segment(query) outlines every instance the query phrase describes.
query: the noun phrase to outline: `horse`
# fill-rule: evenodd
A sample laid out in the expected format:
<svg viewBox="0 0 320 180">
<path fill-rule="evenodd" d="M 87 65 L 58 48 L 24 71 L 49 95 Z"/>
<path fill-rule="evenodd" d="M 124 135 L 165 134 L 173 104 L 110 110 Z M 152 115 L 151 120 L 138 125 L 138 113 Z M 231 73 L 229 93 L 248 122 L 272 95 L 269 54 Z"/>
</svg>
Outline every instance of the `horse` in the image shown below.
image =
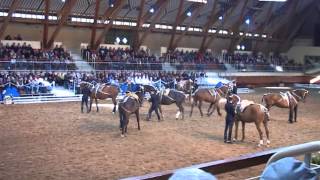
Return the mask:
<svg viewBox="0 0 320 180">
<path fill-rule="evenodd" d="M 209 88 L 200 88 L 196 90 L 192 96 L 193 98 L 193 102 L 191 106 L 190 117 L 192 116 L 194 106 L 198 104 L 198 106 L 200 113 L 201 117 L 203 117 L 202 108 L 201 110 L 202 102 L 203 101 L 211 103 L 208 109 L 207 114 L 209 117 L 217 108 L 218 115 L 221 116 L 219 104 L 220 99 L 226 97 L 230 91 L 230 89 L 229 85 L 225 84 L 219 88 L 210 90 Z M 210 111 L 213 106 L 213 108 L 211 112 Z M 199 100 L 199 104 L 198 102 Z"/>
<path fill-rule="evenodd" d="M 260 140 L 260 141 L 258 145 L 259 147 L 264 144 L 263 139 L 263 134 L 261 128 L 262 123 L 264 125 L 267 140 L 266 142 L 268 146 L 270 144 L 269 135 L 268 123 L 269 119 L 269 113 L 267 108 L 260 104 L 254 103 L 253 101 L 241 100 L 239 96 L 235 94 L 233 94 L 228 97 L 231 99 L 232 104 L 236 107 L 235 124 L 235 140 L 237 140 L 238 132 L 238 124 L 240 120 L 242 124 L 242 141 L 244 141 L 245 137 L 245 123 L 255 123 L 257 129 L 259 134 Z"/>
<path fill-rule="evenodd" d="M 175 103 L 179 110 L 177 111 L 176 118 L 178 120 L 181 112 L 181 115 L 182 113 L 181 119 L 184 120 L 184 110 L 183 103 L 185 102 L 186 96 L 184 93 L 184 92 L 173 89 L 167 89 L 159 91 L 153 86 L 149 85 L 144 85 L 144 88 L 145 92 L 153 92 L 160 96 L 160 101 L 159 110 L 161 114 L 161 116 L 163 115 L 161 105 L 170 105 L 174 103 Z"/>
<path fill-rule="evenodd" d="M 91 93 L 90 94 L 90 103 L 89 112 L 91 112 L 91 111 L 93 100 L 94 98 L 96 104 L 97 112 L 99 112 L 98 103 L 98 99 L 103 100 L 109 98 L 111 98 L 114 105 L 114 107 L 112 113 L 115 113 L 117 104 L 116 97 L 117 97 L 119 92 L 119 88 L 118 87 L 114 85 L 110 85 L 102 84 L 98 83 L 95 85 L 91 83 L 83 81 L 84 82 L 80 82 L 80 89 L 85 88 L 89 88 Z"/>
<path fill-rule="evenodd" d="M 138 129 L 139 131 L 140 129 L 140 120 L 139 109 L 143 100 L 144 93 L 142 90 L 136 92 L 132 95 L 127 95 L 121 100 L 119 102 L 118 108 L 120 121 L 120 125 L 121 137 L 124 137 L 127 132 L 127 127 L 129 122 L 129 118 L 131 114 L 135 114 L 137 119 Z M 137 97 L 134 96 L 136 95 Z"/>
<path fill-rule="evenodd" d="M 304 89 L 297 89 L 295 90 L 288 91 L 285 93 L 272 93 L 264 94 L 261 101 L 264 102 L 267 109 L 270 110 L 272 106 L 275 106 L 281 108 L 289 108 L 289 120 L 288 118 L 289 123 L 293 123 L 293 119 L 294 117 L 294 122 L 297 122 L 297 118 L 298 104 L 299 101 L 305 102 L 306 98 L 309 94 L 309 91 Z"/>
<path fill-rule="evenodd" d="M 177 83 L 176 88 L 179 91 L 183 91 L 184 93 L 189 95 L 189 102 L 191 101 L 191 97 L 193 88 L 193 82 L 190 78 L 189 80 L 182 80 Z"/>
</svg>

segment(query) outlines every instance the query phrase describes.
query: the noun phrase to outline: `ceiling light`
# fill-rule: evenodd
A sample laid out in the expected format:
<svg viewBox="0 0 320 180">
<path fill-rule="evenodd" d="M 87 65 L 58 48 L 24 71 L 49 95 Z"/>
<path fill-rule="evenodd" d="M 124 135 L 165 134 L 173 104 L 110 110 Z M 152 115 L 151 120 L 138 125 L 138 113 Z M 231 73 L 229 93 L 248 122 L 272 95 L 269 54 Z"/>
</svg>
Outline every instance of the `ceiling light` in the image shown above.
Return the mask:
<svg viewBox="0 0 320 180">
<path fill-rule="evenodd" d="M 191 11 L 188 11 L 187 13 L 187 17 L 188 15 L 189 17 L 192 15 Z"/>
<path fill-rule="evenodd" d="M 153 7 L 149 10 L 150 13 L 154 13 L 154 11 L 155 11 Z"/>
</svg>

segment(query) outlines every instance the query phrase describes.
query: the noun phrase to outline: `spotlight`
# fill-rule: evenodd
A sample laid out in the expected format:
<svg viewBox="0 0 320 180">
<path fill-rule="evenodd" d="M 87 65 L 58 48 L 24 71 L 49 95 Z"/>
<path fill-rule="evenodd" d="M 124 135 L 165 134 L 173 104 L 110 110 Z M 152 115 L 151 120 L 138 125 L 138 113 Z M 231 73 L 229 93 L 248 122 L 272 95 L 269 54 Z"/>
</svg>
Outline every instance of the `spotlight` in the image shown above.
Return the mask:
<svg viewBox="0 0 320 180">
<path fill-rule="evenodd" d="M 116 37 L 116 43 L 118 43 L 119 44 L 121 40 L 120 39 L 119 37 Z"/>
<path fill-rule="evenodd" d="M 241 50 L 245 50 L 245 46 L 243 44 L 241 47 Z"/>
<path fill-rule="evenodd" d="M 188 11 L 187 13 L 187 17 L 188 15 L 189 17 L 193 15 L 192 14 L 191 11 Z"/>
<path fill-rule="evenodd" d="M 128 41 L 126 37 L 125 36 L 122 40 L 123 43 L 126 44 L 127 44 Z"/>
<path fill-rule="evenodd" d="M 223 16 L 219 16 L 219 20 L 222 20 L 223 18 Z"/>
<path fill-rule="evenodd" d="M 245 23 L 248 25 L 250 24 L 250 19 L 248 19 L 250 18 L 246 19 Z"/>
<path fill-rule="evenodd" d="M 241 49 L 240 45 L 237 45 L 237 50 L 240 50 Z"/>
<path fill-rule="evenodd" d="M 149 10 L 150 13 L 154 13 L 155 9 L 153 7 L 150 9 Z"/>
<path fill-rule="evenodd" d="M 65 3 L 66 0 L 60 0 L 64 3 Z"/>
</svg>

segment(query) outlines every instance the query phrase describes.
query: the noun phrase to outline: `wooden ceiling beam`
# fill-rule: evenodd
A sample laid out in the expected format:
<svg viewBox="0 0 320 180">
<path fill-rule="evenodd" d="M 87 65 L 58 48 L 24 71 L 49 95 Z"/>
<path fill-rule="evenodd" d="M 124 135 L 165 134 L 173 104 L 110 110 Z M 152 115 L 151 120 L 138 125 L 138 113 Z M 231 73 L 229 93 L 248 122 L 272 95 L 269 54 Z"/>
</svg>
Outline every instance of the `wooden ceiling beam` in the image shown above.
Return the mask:
<svg viewBox="0 0 320 180">
<path fill-rule="evenodd" d="M 171 32 L 172 32 L 169 43 L 168 48 L 170 51 L 175 37 L 177 25 L 182 23 L 185 19 L 187 17 L 185 17 L 186 15 L 185 14 L 181 14 L 183 9 L 184 1 L 185 0 L 180 0 L 179 6 L 175 22 L 173 26 L 173 28 Z"/>
<path fill-rule="evenodd" d="M 120 11 L 124 5 L 125 4 L 125 0 L 117 0 L 114 6 L 115 7 L 109 7 L 106 11 L 105 15 L 103 19 L 105 19 L 109 18 L 109 22 L 108 24 L 104 24 L 104 27 L 102 32 L 95 43 L 93 47 L 93 49 L 97 49 L 101 43 L 104 38 L 105 40 L 105 36 L 107 32 L 111 29 L 113 22 L 113 20 L 115 17 Z"/>
<path fill-rule="evenodd" d="M 140 47 L 148 35 L 151 33 L 152 29 L 154 29 L 155 24 L 160 18 L 162 14 L 165 9 L 166 5 L 168 4 L 169 0 L 162 0 L 163 2 L 159 8 L 155 10 L 156 12 L 155 11 L 155 16 L 152 20 L 148 29 L 143 33 L 141 38 L 140 38 L 138 43 L 138 47 Z"/>
<path fill-rule="evenodd" d="M 172 49 L 172 51 L 174 51 L 178 45 L 179 43 L 186 34 L 187 33 L 189 28 L 191 27 L 193 23 L 197 18 L 200 13 L 200 11 L 204 5 L 205 4 L 201 3 L 200 6 L 199 5 L 192 14 L 190 22 L 187 25 L 185 31 L 183 31 L 181 35 L 177 38 L 173 44 Z"/>
<path fill-rule="evenodd" d="M 48 33 L 49 19 L 48 21 L 50 6 L 50 0 L 44 0 L 45 4 L 45 15 L 44 13 L 45 18 L 43 22 L 43 32 L 42 43 L 42 47 L 43 49 L 47 49 L 46 45 L 47 46 L 48 37 Z"/>
<path fill-rule="evenodd" d="M 133 47 L 135 51 L 139 49 L 140 48 L 136 46 L 138 46 L 139 38 L 139 31 L 143 24 L 142 23 L 142 17 L 144 12 L 145 0 L 141 0 L 140 4 L 139 8 L 140 6 L 140 9 L 137 21 L 137 25 L 135 30 L 135 34 Z"/>
<path fill-rule="evenodd" d="M 74 5 L 76 4 L 77 0 L 69 0 L 67 1 L 66 1 L 60 12 L 58 16 L 59 22 L 58 20 L 58 25 L 51 36 L 51 37 L 47 43 L 46 48 L 50 48 L 52 46 L 55 39 L 59 33 L 64 24 L 66 23 L 70 13 Z"/>
<path fill-rule="evenodd" d="M 229 7 L 226 11 L 223 19 L 221 24 L 218 28 L 217 30 L 221 29 L 223 28 L 225 23 L 228 22 L 229 18 L 234 12 L 235 11 L 237 6 L 240 2 L 239 0 L 234 3 L 236 4 L 233 4 L 230 6 Z M 204 47 L 203 49 L 207 49 L 214 40 L 216 37 L 218 33 L 217 31 L 216 34 L 212 35 L 208 40 L 208 41 Z"/>
<path fill-rule="evenodd" d="M 9 9 L 7 17 L 5 17 L 4 21 L 1 27 L 0 28 L 0 39 L 2 38 L 10 21 L 10 20 L 12 17 L 13 12 L 15 11 L 18 6 L 18 5 L 20 1 L 21 0 L 13 0 Z"/>
<path fill-rule="evenodd" d="M 97 22 L 99 17 L 99 13 L 100 5 L 101 0 L 96 0 L 95 9 L 94 20 L 94 24 L 93 22 L 91 33 L 90 47 L 91 49 L 94 45 L 96 37 Z"/>
<path fill-rule="evenodd" d="M 203 33 L 202 33 L 204 37 L 203 37 L 200 48 L 200 52 L 204 52 L 205 50 L 204 48 L 206 40 L 207 40 L 209 33 L 210 32 L 208 32 L 211 26 L 218 20 L 219 16 L 219 12 L 216 12 L 216 7 L 218 3 L 218 0 L 215 0 L 213 4 L 213 6 L 210 14 L 207 19 L 207 23 L 206 21 L 205 25 L 203 29 Z"/>
</svg>

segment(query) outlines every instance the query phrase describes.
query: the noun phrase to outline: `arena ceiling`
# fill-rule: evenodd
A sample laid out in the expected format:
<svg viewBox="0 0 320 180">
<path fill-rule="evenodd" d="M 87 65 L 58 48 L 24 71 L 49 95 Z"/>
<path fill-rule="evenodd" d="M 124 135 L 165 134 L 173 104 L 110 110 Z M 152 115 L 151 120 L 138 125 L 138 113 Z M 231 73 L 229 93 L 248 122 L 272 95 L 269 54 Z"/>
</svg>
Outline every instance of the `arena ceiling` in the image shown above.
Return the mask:
<svg viewBox="0 0 320 180">
<path fill-rule="evenodd" d="M 297 23 L 295 19 L 297 15 L 302 16 L 314 4 L 320 2 L 317 0 L 288 0 L 285 2 L 269 2 L 257 0 L 208 0 L 204 3 L 187 0 L 93 0 L 0 0 L 0 11 L 5 12 L 9 12 L 14 1 L 18 1 L 14 12 L 45 14 L 46 7 L 45 2 L 48 1 L 48 13 L 59 17 L 63 15 L 64 8 L 69 1 L 71 1 L 70 10 L 68 13 L 68 17 L 77 17 L 97 19 L 103 20 L 114 19 L 124 21 L 135 22 L 141 26 L 145 23 L 153 25 L 158 24 L 171 25 L 175 30 L 177 26 L 194 27 L 199 27 L 204 37 L 210 28 L 220 29 L 224 29 L 230 32 L 254 32 L 269 34 L 271 37 L 275 33 L 283 30 L 283 24 L 288 24 Z M 154 12 L 149 11 L 153 8 Z M 113 3 L 113 7 L 109 6 Z M 96 15 L 96 8 L 98 10 Z"/>
</svg>

